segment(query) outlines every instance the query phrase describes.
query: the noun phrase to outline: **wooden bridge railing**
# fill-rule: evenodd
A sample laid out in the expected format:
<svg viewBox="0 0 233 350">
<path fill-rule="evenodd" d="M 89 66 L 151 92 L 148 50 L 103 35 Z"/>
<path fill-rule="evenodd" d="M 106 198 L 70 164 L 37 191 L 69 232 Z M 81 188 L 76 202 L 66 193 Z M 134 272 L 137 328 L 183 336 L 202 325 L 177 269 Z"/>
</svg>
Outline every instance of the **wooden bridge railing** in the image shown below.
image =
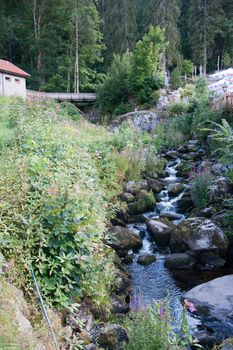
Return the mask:
<svg viewBox="0 0 233 350">
<path fill-rule="evenodd" d="M 233 92 L 229 92 L 222 95 L 217 98 L 214 98 L 213 101 L 211 101 L 212 108 L 215 110 L 219 110 L 225 107 L 226 107 L 233 110 Z"/>
</svg>

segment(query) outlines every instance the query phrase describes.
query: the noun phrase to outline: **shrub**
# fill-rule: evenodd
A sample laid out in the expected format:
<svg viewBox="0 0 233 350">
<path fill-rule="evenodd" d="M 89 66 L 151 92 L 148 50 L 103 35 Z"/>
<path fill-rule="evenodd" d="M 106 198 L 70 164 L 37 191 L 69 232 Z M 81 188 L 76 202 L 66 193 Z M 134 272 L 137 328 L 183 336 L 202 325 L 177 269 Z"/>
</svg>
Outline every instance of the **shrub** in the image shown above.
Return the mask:
<svg viewBox="0 0 233 350">
<path fill-rule="evenodd" d="M 207 169 L 199 171 L 194 171 L 190 174 L 191 182 L 191 193 L 192 199 L 194 203 L 197 208 L 202 209 L 208 206 L 209 200 L 208 192 L 208 188 L 211 184 L 212 178 L 210 171 Z"/>
<path fill-rule="evenodd" d="M 168 111 L 169 109 L 169 115 L 172 116 L 176 115 L 180 115 L 186 112 L 187 112 L 188 106 L 186 103 L 180 102 L 175 102 L 170 105 Z"/>
<path fill-rule="evenodd" d="M 181 73 L 180 67 L 176 67 L 171 73 L 171 80 L 170 82 L 172 89 L 176 90 L 177 89 L 182 86 Z"/>
<path fill-rule="evenodd" d="M 189 332 L 186 319 L 185 308 L 183 311 L 181 323 L 173 321 L 170 313 L 168 303 L 163 302 L 161 301 L 145 308 L 137 304 L 133 312 L 130 313 L 126 320 L 125 325 L 129 335 L 129 343 L 124 345 L 124 350 L 165 350 L 169 349 L 180 350 L 188 349 L 189 345 L 198 346 L 196 341 L 192 337 Z"/>
</svg>

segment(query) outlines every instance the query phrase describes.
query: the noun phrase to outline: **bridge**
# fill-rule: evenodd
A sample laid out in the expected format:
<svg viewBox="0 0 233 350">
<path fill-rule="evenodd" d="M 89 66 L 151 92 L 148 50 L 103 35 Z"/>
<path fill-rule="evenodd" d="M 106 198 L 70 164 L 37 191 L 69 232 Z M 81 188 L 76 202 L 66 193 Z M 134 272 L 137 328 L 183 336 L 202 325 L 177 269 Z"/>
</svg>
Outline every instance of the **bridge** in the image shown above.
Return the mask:
<svg viewBox="0 0 233 350">
<path fill-rule="evenodd" d="M 27 90 L 27 98 L 32 100 L 35 99 L 55 100 L 59 102 L 73 102 L 79 104 L 84 104 L 93 103 L 96 101 L 97 97 L 96 93 L 71 93 L 43 92 L 35 91 L 31 90 Z"/>
</svg>

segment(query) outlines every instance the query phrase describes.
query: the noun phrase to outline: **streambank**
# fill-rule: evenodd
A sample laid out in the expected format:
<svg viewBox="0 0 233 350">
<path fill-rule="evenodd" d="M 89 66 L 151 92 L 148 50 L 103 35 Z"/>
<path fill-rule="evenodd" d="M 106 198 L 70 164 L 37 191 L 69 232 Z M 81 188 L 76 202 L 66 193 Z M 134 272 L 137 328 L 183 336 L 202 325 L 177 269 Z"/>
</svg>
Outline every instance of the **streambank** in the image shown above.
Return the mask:
<svg viewBox="0 0 233 350">
<path fill-rule="evenodd" d="M 128 241 L 123 250 L 120 243 L 116 249 L 131 274 L 132 294 L 137 293 L 142 304 L 150 304 L 154 301 L 169 297 L 172 312 L 177 319 L 180 315 L 182 308 L 181 300 L 185 292 L 196 286 L 222 276 L 233 274 L 232 242 L 225 234 L 228 229 L 221 217 L 226 209 L 225 200 L 232 198 L 232 186 L 225 176 L 225 170 L 223 166 L 214 159 L 209 160 L 205 150 L 195 139 L 181 146 L 163 153 L 160 156 L 168 161 L 161 175 L 154 174 L 154 177 L 146 177 L 142 181 L 126 183 L 123 197 L 128 206 L 128 214 L 119 213 L 118 217 L 119 221 L 114 223 L 125 229 L 124 244 L 129 231 Z M 201 209 L 196 208 L 191 195 L 191 181 L 190 174 L 206 171 L 211 172 L 211 182 L 208 188 L 208 205 Z M 212 335 L 219 333 L 216 328 L 220 325 L 212 322 L 211 329 L 211 341 L 220 341 Z M 204 322 L 199 328 L 205 329 L 204 346 L 208 335 Z M 221 339 L 230 335 L 228 331 L 224 333 L 222 324 L 221 328 L 224 335 Z M 155 203 L 150 197 L 153 191 Z M 190 323 L 197 325 L 199 321 Z"/>
</svg>

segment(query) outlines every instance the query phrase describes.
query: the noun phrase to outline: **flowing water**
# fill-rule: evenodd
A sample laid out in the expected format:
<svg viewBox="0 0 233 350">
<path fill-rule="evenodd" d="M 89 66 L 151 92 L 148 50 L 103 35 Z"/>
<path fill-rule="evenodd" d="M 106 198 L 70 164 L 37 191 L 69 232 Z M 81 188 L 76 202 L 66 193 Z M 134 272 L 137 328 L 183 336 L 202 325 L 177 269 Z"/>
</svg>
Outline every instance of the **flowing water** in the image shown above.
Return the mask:
<svg viewBox="0 0 233 350">
<path fill-rule="evenodd" d="M 168 297 L 171 305 L 171 311 L 175 317 L 178 317 L 181 313 L 182 306 L 180 302 L 180 297 L 186 289 L 185 286 L 175 281 L 170 271 L 164 265 L 165 258 L 169 255 L 169 248 L 162 248 L 157 246 L 150 237 L 145 224 L 136 223 L 128 225 L 128 228 L 142 237 L 143 241 L 143 246 L 134 256 L 134 261 L 129 267 L 132 278 L 132 286 L 133 292 L 140 296 L 142 304 L 148 304 Z M 158 196 L 159 200 L 153 213 L 146 213 L 146 216 L 159 218 L 161 214 L 166 212 L 173 213 L 177 213 L 177 201 L 181 198 L 182 193 L 175 198 L 171 198 L 168 193 L 168 185 L 174 183 L 181 181 L 176 175 L 177 173 L 176 168 L 180 162 L 179 158 L 174 162 L 169 162 L 165 170 L 166 172 L 166 176 L 163 180 L 165 188 Z M 141 266 L 136 262 L 139 255 L 144 254 L 145 253 L 154 253 L 157 259 L 155 262 L 147 266 Z M 176 220 L 173 221 L 174 224 L 178 224 L 185 219 L 185 215 L 179 215 Z"/>
</svg>

